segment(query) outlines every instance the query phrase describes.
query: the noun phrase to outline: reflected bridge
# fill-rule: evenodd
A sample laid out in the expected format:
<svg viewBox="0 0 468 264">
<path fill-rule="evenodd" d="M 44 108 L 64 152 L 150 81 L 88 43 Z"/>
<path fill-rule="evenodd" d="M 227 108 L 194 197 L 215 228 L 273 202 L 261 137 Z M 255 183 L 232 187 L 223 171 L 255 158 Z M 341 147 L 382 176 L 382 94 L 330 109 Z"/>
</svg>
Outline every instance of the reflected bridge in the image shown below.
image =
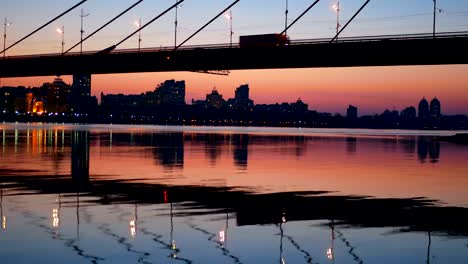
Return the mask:
<svg viewBox="0 0 468 264">
<path fill-rule="evenodd" d="M 331 43 L 329 39 L 301 40 L 291 41 L 290 45 L 274 47 L 242 47 L 238 45 L 210 45 L 188 46 L 175 50 L 171 48 L 116 50 L 106 54 L 101 52 L 71 53 L 65 55 L 53 54 L 9 57 L 0 61 L 0 77 L 15 77 L 69 75 L 82 72 L 93 74 L 108 74 L 150 72 L 207 71 L 302 68 L 349 67 L 421 65 L 435 65 L 468 64 L 468 53 L 465 49 L 468 45 L 468 32 L 453 32 L 451 33 L 440 33 L 434 38 L 432 34 L 395 35 L 364 37 L 341 38 L 336 42 Z"/>
</svg>

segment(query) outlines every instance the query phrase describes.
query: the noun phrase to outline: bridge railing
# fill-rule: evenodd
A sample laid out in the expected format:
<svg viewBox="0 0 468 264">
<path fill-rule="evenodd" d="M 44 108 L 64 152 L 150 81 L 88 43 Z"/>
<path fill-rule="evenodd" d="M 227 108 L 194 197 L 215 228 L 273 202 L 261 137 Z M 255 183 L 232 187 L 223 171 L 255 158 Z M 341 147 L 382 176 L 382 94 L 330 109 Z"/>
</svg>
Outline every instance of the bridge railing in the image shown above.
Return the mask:
<svg viewBox="0 0 468 264">
<path fill-rule="evenodd" d="M 350 37 L 342 37 L 338 39 L 337 43 L 367 42 L 386 41 L 393 40 L 397 41 L 410 40 L 416 40 L 433 39 L 433 33 L 417 33 L 415 34 L 393 35 L 381 35 Z M 111 54 L 153 53 L 175 51 L 173 46 L 160 47 L 144 48 L 139 50 L 137 49 L 120 49 L 112 51 Z M 239 43 L 228 44 L 230 43 L 223 43 L 221 44 L 193 45 L 180 47 L 177 51 L 190 50 L 224 49 L 233 48 L 240 48 Z M 289 45 L 294 46 L 299 45 L 303 45 L 326 44 L 331 42 L 332 38 L 321 38 L 317 39 L 304 39 L 292 40 Z M 468 38 L 468 31 L 463 31 L 461 32 L 444 32 L 436 34 L 436 39 L 459 38 Z M 62 56 L 62 53 L 50 53 L 46 54 L 25 55 L 13 56 L 7 56 L 6 59 L 25 59 Z M 87 56 L 96 55 L 97 51 L 85 51 L 81 54 L 77 52 L 69 53 L 63 56 L 69 57 L 74 56 Z"/>
<path fill-rule="evenodd" d="M 337 42 L 339 43 L 360 42 L 368 42 L 388 40 L 416 40 L 433 39 L 433 33 L 416 33 L 414 34 L 390 35 L 373 35 L 353 37 L 340 37 Z M 291 41 L 290 45 L 315 44 L 320 44 L 329 43 L 333 38 L 321 38 L 319 39 L 302 39 Z M 468 37 L 468 31 L 464 31 L 460 32 L 444 32 L 436 34 L 436 39 Z"/>
</svg>

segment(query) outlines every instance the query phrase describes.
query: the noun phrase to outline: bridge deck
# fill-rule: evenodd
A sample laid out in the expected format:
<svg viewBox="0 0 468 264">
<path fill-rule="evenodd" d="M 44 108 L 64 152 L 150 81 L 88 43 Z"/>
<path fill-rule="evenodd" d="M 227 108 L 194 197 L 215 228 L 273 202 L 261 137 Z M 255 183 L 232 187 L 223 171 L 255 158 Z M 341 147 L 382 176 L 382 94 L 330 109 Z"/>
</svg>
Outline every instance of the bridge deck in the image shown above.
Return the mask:
<svg viewBox="0 0 468 264">
<path fill-rule="evenodd" d="M 96 74 L 179 71 L 225 70 L 258 69 L 333 67 L 389 66 L 416 65 L 468 64 L 468 32 L 457 32 L 455 33 L 441 33 L 434 39 L 431 34 L 394 35 L 365 37 L 341 38 L 337 43 L 330 43 L 330 39 L 298 40 L 284 47 L 242 48 L 237 44 L 232 46 L 224 44 L 211 45 L 188 46 L 175 51 L 170 47 L 142 49 L 140 52 L 136 49 L 116 50 L 109 54 L 103 55 L 96 52 L 87 52 L 82 55 L 78 53 L 71 53 L 64 56 L 60 54 L 48 54 L 8 57 L 0 62 L 0 77 L 14 77 L 68 75 L 81 72 Z"/>
</svg>

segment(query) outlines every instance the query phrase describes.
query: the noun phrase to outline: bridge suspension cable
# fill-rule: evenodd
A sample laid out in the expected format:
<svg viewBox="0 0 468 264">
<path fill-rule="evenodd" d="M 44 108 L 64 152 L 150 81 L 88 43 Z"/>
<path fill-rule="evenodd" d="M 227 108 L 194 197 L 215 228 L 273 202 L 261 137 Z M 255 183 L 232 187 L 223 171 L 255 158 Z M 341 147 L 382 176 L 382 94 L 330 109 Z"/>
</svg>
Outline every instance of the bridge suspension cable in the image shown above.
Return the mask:
<svg viewBox="0 0 468 264">
<path fill-rule="evenodd" d="M 60 18 L 65 15 L 72 11 L 83 4 L 89 0 L 83 0 L 78 3 L 64 12 L 54 18 L 38 28 L 24 37 L 14 43 L 7 48 L 3 50 L 0 54 L 4 53 L 10 49 L 17 45 L 28 38 L 44 28 Z"/>
<path fill-rule="evenodd" d="M 176 50 L 178 49 L 195 36 L 200 32 L 214 21 L 221 16 L 239 2 L 241 0 L 236 0 L 230 5 L 213 18 L 198 30 L 189 37 L 175 48 L 174 50 Z"/>
<path fill-rule="evenodd" d="M 290 24 L 280 33 L 280 35 L 285 34 L 286 34 L 287 30 L 288 30 L 296 23 L 306 14 L 321 0 L 317 0 L 309 6 L 303 13 Z"/>
<path fill-rule="evenodd" d="M 96 30 L 90 34 L 85 38 L 81 41 L 76 44 L 64 52 L 63 54 L 65 54 L 69 52 L 93 36 L 97 33 L 102 30 L 109 25 L 122 16 L 134 8 L 142 2 L 145 0 L 139 0 L 131 6 L 122 12 L 112 19 Z"/>
<path fill-rule="evenodd" d="M 178 5 L 185 1 L 186 0 L 180 0 L 175 3 L 175 4 L 171 6 L 167 9 L 151 20 L 144 25 L 139 27 L 138 29 L 122 40 L 116 44 L 99 52 L 100 53 L 109 53 L 111 52 L 117 47 L 132 37 L 151 24 L 174 8 L 177 8 Z"/>
<path fill-rule="evenodd" d="M 347 27 L 357 16 L 367 5 L 371 0 L 367 0 L 361 7 L 351 18 L 341 29 L 330 42 L 331 43 L 333 43 L 339 36 Z"/>
</svg>

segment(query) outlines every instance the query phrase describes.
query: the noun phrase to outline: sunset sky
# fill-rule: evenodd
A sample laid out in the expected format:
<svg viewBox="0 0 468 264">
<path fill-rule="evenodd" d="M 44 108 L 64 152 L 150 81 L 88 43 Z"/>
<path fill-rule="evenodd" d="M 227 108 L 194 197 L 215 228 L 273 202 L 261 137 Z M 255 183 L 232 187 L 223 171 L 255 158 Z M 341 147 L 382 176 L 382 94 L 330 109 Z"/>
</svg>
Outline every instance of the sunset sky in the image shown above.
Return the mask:
<svg viewBox="0 0 468 264">
<path fill-rule="evenodd" d="M 349 104 L 358 105 L 361 114 L 379 113 L 387 109 L 401 109 L 410 105 L 416 105 L 423 96 L 430 99 L 436 96 L 441 99 L 444 114 L 468 114 L 468 65 L 457 66 L 348 68 L 234 71 L 227 77 L 184 72 L 172 73 L 152 73 L 93 76 L 92 93 L 97 96 L 101 93 L 139 93 L 153 89 L 159 83 L 167 79 L 187 80 L 187 103 L 193 98 L 202 99 L 214 86 L 227 98 L 233 97 L 235 88 L 241 84 L 250 84 L 251 96 L 256 103 L 291 102 L 300 97 L 314 110 L 344 113 Z M 431 32 L 433 0 L 395 0 L 391 1 L 372 1 L 351 26 L 344 32 L 342 36 L 358 36 Z M 78 0 L 17 0 L 0 3 L 0 19 L 6 17 L 14 23 L 8 28 L 7 45 L 17 40 L 51 18 L 78 2 Z M 284 26 L 284 10 L 285 0 L 261 0 L 249 1 L 243 0 L 233 9 L 234 39 L 242 35 L 281 32 Z M 141 17 L 144 24 L 176 1 L 169 0 L 145 0 L 142 4 L 121 18 L 117 22 L 98 34 L 83 46 L 85 50 L 100 50 L 116 43 L 135 30 L 134 21 Z M 6 55 L 53 53 L 60 51 L 61 37 L 55 29 L 64 25 L 66 47 L 73 45 L 79 41 L 79 8 L 10 51 Z M 336 14 L 330 7 L 335 1 L 322 0 L 304 19 L 288 32 L 291 39 L 306 39 L 332 37 L 336 26 Z M 187 0 L 179 10 L 179 42 L 183 40 L 234 0 Z M 439 0 L 438 31 L 468 31 L 468 1 Z M 137 0 L 106 1 L 90 0 L 82 6 L 91 15 L 85 18 L 85 31 L 90 33 Z M 143 31 L 143 47 L 173 46 L 174 11 Z M 229 42 L 229 22 L 224 18 L 220 18 L 186 45 Z M 2 79 L 1 85 L 15 85 L 36 86 L 46 81 L 51 81 L 53 77 L 21 78 Z M 358 0 L 341 0 L 341 24 L 345 23 L 364 1 Z M 301 13 L 313 0 L 289 0 L 291 21 Z M 118 48 L 136 48 L 138 43 L 138 37 L 134 37 Z M 71 77 L 65 76 L 66 82 L 71 82 Z"/>
</svg>

